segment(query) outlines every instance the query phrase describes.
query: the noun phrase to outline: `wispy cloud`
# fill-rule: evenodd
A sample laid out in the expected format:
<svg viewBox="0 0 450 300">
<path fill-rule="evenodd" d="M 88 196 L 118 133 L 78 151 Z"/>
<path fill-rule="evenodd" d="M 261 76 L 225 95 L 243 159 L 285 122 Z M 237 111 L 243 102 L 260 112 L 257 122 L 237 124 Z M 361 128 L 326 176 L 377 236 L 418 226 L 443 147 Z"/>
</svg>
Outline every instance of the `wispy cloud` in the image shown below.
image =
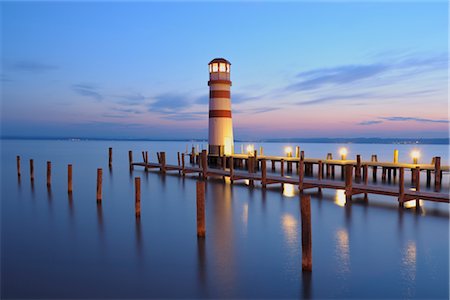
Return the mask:
<svg viewBox="0 0 450 300">
<path fill-rule="evenodd" d="M 430 119 L 426 118 L 410 117 L 392 116 L 394 117 L 381 117 L 379 118 L 388 121 L 412 121 L 426 123 L 449 123 L 450 121 L 446 119 Z"/>
<path fill-rule="evenodd" d="M 273 111 L 281 109 L 278 107 L 259 107 L 259 108 L 242 109 L 238 109 L 232 111 L 235 113 L 240 114 L 259 114 Z"/>
<path fill-rule="evenodd" d="M 103 100 L 104 96 L 98 91 L 98 88 L 92 85 L 88 84 L 74 84 L 76 85 L 72 85 L 72 90 L 78 94 L 85 97 L 89 97 L 99 101 Z"/>
<path fill-rule="evenodd" d="M 338 101 L 351 100 L 356 99 L 361 100 L 372 96 L 371 94 L 367 93 L 362 93 L 358 94 L 340 95 L 338 95 L 320 97 L 313 99 L 298 102 L 295 104 L 302 105 L 311 105 Z"/>
<path fill-rule="evenodd" d="M 33 73 L 40 73 L 48 71 L 50 71 L 58 69 L 58 66 L 45 63 L 36 61 L 28 60 L 22 60 L 24 61 L 20 61 L 13 63 L 9 65 L 9 69 L 15 71 L 19 71 Z"/>
<path fill-rule="evenodd" d="M 176 113 L 181 110 L 184 110 L 192 105 L 190 99 L 185 96 L 177 94 L 168 93 L 164 94 L 161 94 L 153 98 L 156 100 L 149 104 L 148 107 L 149 112 L 167 113 L 171 114 Z"/>
<path fill-rule="evenodd" d="M 364 125 L 362 126 L 373 125 L 383 123 L 383 121 L 379 120 L 371 120 L 367 121 L 363 121 L 357 124 L 358 125 Z"/>
<path fill-rule="evenodd" d="M 118 103 L 126 105 L 138 105 L 143 103 L 150 98 L 146 97 L 140 93 L 128 93 L 130 94 L 117 95 L 112 97 L 118 98 Z"/>
</svg>

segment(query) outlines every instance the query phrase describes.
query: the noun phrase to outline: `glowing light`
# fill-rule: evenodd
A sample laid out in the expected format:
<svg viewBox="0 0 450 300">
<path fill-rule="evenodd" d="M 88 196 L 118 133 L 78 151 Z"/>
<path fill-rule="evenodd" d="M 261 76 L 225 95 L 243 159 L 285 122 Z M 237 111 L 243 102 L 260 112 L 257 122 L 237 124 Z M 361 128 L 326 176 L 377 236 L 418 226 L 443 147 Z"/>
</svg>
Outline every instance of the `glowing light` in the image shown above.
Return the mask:
<svg viewBox="0 0 450 300">
<path fill-rule="evenodd" d="M 404 208 L 408 209 L 413 208 L 417 207 L 416 206 L 416 200 L 409 200 L 411 201 L 404 202 Z M 424 201 L 419 199 L 419 207 L 422 207 L 424 205 Z"/>
<path fill-rule="evenodd" d="M 340 149 L 339 152 L 341 156 L 341 160 L 346 160 L 347 152 L 348 154 L 347 148 L 344 147 Z"/>
<path fill-rule="evenodd" d="M 334 203 L 338 205 L 338 206 L 345 207 L 346 203 L 345 191 L 343 190 L 336 190 L 335 198 Z"/>
<path fill-rule="evenodd" d="M 286 148 L 285 146 L 285 150 L 284 148 L 287 157 L 292 157 L 292 147 L 288 146 Z"/>
<path fill-rule="evenodd" d="M 418 163 L 418 159 L 420 158 L 420 151 L 418 150 L 414 150 L 412 151 L 411 152 L 411 156 L 413 160 L 413 163 L 416 164 Z"/>
<path fill-rule="evenodd" d="M 254 151 L 254 145 L 250 144 L 246 147 L 247 152 L 249 155 L 253 155 Z"/>
<path fill-rule="evenodd" d="M 287 197 L 295 197 L 295 186 L 292 184 L 284 184 L 283 195 Z"/>
</svg>

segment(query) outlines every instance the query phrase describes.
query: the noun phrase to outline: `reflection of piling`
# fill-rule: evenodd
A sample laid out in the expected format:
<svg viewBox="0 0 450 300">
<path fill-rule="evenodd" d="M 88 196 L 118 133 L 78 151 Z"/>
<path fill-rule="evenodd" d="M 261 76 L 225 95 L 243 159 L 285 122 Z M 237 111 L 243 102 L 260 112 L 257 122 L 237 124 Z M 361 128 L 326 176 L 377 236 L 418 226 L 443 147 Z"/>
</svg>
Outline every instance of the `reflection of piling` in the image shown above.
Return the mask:
<svg viewBox="0 0 450 300">
<path fill-rule="evenodd" d="M 17 174 L 19 178 L 21 177 L 20 164 L 20 156 L 17 156 L 16 159 L 17 170 Z"/>
<path fill-rule="evenodd" d="M 140 177 L 136 177 L 135 180 L 135 212 L 136 218 L 140 218 L 141 211 L 140 200 L 141 196 L 140 181 Z"/>
<path fill-rule="evenodd" d="M 311 220 L 311 214 L 310 199 L 310 195 L 301 195 L 301 219 L 302 241 L 302 271 L 312 272 L 312 243 Z"/>
<path fill-rule="evenodd" d="M 196 193 L 197 199 L 196 197 L 197 215 L 197 236 L 203 238 L 205 237 L 205 231 L 206 233 L 205 224 L 205 182 L 203 181 L 197 181 L 196 186 Z"/>
<path fill-rule="evenodd" d="M 112 165 L 112 149 L 113 148 L 109 147 L 109 166 L 111 169 Z"/>
<path fill-rule="evenodd" d="M 73 189 L 72 180 L 72 164 L 69 164 L 68 167 L 68 193 L 72 193 Z"/>
<path fill-rule="evenodd" d="M 103 169 L 99 168 L 97 170 L 97 187 L 96 198 L 97 202 L 101 202 L 102 198 L 102 170 Z"/>
<path fill-rule="evenodd" d="M 30 159 L 30 177 L 31 181 L 34 181 L 34 160 L 32 159 Z"/>
<path fill-rule="evenodd" d="M 50 187 L 51 185 L 51 162 L 49 161 L 47 161 L 47 186 Z"/>
</svg>

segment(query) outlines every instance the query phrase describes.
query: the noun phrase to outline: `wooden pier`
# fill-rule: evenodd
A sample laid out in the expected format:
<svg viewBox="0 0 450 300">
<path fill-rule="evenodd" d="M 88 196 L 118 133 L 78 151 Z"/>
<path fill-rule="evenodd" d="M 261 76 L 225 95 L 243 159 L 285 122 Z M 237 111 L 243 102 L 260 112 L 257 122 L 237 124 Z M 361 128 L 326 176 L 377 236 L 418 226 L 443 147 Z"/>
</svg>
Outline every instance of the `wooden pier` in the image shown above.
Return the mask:
<svg viewBox="0 0 450 300">
<path fill-rule="evenodd" d="M 297 157 L 257 156 L 256 152 L 252 155 L 237 154 L 229 156 L 224 156 L 219 159 L 220 164 L 216 166 L 209 166 L 206 149 L 200 153 L 178 154 L 181 158 L 176 165 L 167 164 L 165 153 L 160 151 L 157 155 L 159 161 L 154 163 L 148 161 L 148 154 L 143 155 L 144 162 L 130 162 L 130 167 L 141 166 L 146 170 L 157 169 L 164 173 L 174 171 L 184 176 L 188 174 L 197 174 L 204 179 L 211 177 L 228 177 L 231 183 L 240 180 L 248 180 L 251 187 L 256 181 L 261 183 L 262 189 L 271 184 L 288 184 L 297 185 L 300 192 L 309 189 L 340 189 L 345 190 L 346 200 L 350 201 L 353 195 L 362 194 L 375 194 L 396 197 L 400 207 L 404 202 L 415 200 L 418 204 L 418 199 L 437 202 L 450 203 L 450 194 L 440 192 L 441 180 L 443 171 L 449 171 L 449 166 L 440 166 L 440 158 L 434 158 L 434 164 L 415 164 L 380 162 L 375 160 L 369 161 L 361 161 L 360 157 L 355 160 L 343 160 L 323 159 L 305 158 L 302 150 Z M 398 186 L 382 186 L 369 183 L 369 167 L 373 168 L 373 181 L 376 181 L 376 168 L 382 168 L 382 180 L 385 181 L 385 174 L 389 173 L 389 179 L 393 171 L 394 178 L 399 174 Z M 427 176 L 433 172 L 435 176 L 435 192 L 420 191 L 420 171 L 427 171 Z M 412 171 L 412 177 L 415 189 L 405 189 L 404 175 L 407 168 Z M 275 163 L 280 163 L 280 174 L 267 173 L 267 161 L 271 161 L 272 170 L 275 170 Z M 341 168 L 341 180 L 333 180 L 336 166 Z M 190 163 L 187 167 L 185 162 L 185 156 L 190 156 Z M 313 169 L 317 165 L 317 174 L 313 178 L 305 176 L 314 176 Z M 291 166 L 296 163 L 296 171 L 294 175 Z M 285 175 L 284 167 L 286 163 L 289 175 Z M 234 168 L 245 168 L 245 171 Z"/>
</svg>

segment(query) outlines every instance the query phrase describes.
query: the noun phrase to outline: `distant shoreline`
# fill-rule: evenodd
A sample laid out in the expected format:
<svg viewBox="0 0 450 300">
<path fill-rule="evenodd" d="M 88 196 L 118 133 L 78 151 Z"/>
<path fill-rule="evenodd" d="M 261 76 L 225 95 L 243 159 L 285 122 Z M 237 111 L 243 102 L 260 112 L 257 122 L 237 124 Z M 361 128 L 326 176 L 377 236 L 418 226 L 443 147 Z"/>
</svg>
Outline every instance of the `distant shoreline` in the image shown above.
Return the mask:
<svg viewBox="0 0 450 300">
<path fill-rule="evenodd" d="M 411 138 L 292 138 L 272 139 L 268 139 L 246 140 L 235 140 L 235 142 L 242 143 L 313 143 L 336 144 L 410 144 L 421 144 L 444 145 L 450 145 L 450 138 L 419 138 L 415 139 Z M 156 141 L 171 142 L 169 141 L 178 142 L 207 142 L 207 139 L 158 139 L 130 138 L 98 138 L 76 137 L 1 137 L 0 140 L 52 140 L 75 141 Z"/>
</svg>

